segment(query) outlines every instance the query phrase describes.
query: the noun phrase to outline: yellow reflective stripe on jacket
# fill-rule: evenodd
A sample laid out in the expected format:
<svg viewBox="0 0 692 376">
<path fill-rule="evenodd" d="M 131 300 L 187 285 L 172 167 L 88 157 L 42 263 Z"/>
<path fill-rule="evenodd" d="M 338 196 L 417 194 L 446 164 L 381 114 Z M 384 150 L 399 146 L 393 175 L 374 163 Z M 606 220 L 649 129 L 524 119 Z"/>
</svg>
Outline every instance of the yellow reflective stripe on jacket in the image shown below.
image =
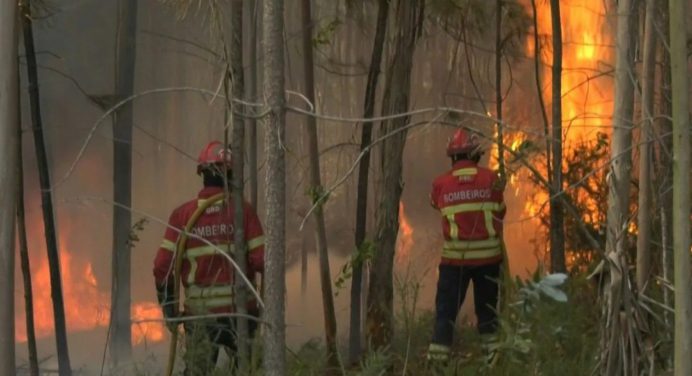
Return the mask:
<svg viewBox="0 0 692 376">
<path fill-rule="evenodd" d="M 488 210 L 484 210 L 484 216 L 486 229 L 489 237 L 493 237 L 497 234 L 496 233 L 493 223 L 493 215 L 492 211 Z"/>
<path fill-rule="evenodd" d="M 223 285 L 202 287 L 195 285 L 190 285 L 185 289 L 185 293 L 186 299 L 195 299 L 214 298 L 228 296 L 233 296 L 233 286 L 229 284 Z"/>
<path fill-rule="evenodd" d="M 454 214 L 451 214 L 446 216 L 447 219 L 449 224 L 449 233 L 450 239 L 454 239 L 452 240 L 458 239 L 458 226 L 456 222 Z"/>
<path fill-rule="evenodd" d="M 252 250 L 261 246 L 264 245 L 265 241 L 265 237 L 262 235 L 251 239 L 247 242 L 248 250 Z"/>
<path fill-rule="evenodd" d="M 194 284 L 196 275 L 197 267 L 197 258 L 201 256 L 206 256 L 213 255 L 219 252 L 218 249 L 224 250 L 224 252 L 230 252 L 230 254 L 233 254 L 233 245 L 223 244 L 218 244 L 220 245 L 212 246 L 206 245 L 198 247 L 188 248 L 185 252 L 184 257 L 189 261 L 190 265 L 190 270 L 188 276 L 188 284 L 190 285 Z"/>
<path fill-rule="evenodd" d="M 224 297 L 211 298 L 195 299 L 186 299 L 185 304 L 188 307 L 197 312 L 215 308 L 225 307 L 233 305 L 233 296 L 226 296 Z"/>
<path fill-rule="evenodd" d="M 443 249 L 442 256 L 444 258 L 458 260 L 468 260 L 483 259 L 490 258 L 498 256 L 502 254 L 500 246 L 495 248 L 493 248 L 482 250 L 459 250 Z"/>
<path fill-rule="evenodd" d="M 477 203 L 466 203 L 454 205 L 446 207 L 440 209 L 441 213 L 446 216 L 461 213 L 476 211 L 499 211 L 504 208 L 504 204 L 493 202 L 479 202 Z"/>
<path fill-rule="evenodd" d="M 196 258 L 201 256 L 205 256 L 212 255 L 219 253 L 219 249 L 226 253 L 232 254 L 234 251 L 234 246 L 231 244 L 219 244 L 214 246 L 206 245 L 198 247 L 188 248 L 185 253 L 186 258 Z"/>
<path fill-rule="evenodd" d="M 161 244 L 160 247 L 160 248 L 168 250 L 172 252 L 175 252 L 177 247 L 176 248 L 176 243 L 166 239 L 164 239 Z"/>
<path fill-rule="evenodd" d="M 463 168 L 455 170 L 452 173 L 453 176 L 467 176 L 476 175 L 477 173 L 477 168 L 473 167 L 468 167 L 470 168 Z"/>
<path fill-rule="evenodd" d="M 202 206 L 209 200 L 207 199 L 198 199 L 197 201 L 198 207 L 201 206 Z M 215 203 L 210 206 L 219 206 L 223 205 L 223 200 L 221 200 L 216 203 Z"/>
<path fill-rule="evenodd" d="M 480 202 L 478 203 L 464 203 L 446 207 L 441 209 L 441 213 L 446 216 L 450 226 L 450 240 L 455 240 L 459 239 L 458 232 L 458 225 L 456 224 L 455 217 L 456 214 L 476 211 L 483 211 L 485 226 L 489 237 L 493 238 L 496 234 L 493 222 L 493 211 L 499 211 L 504 209 L 504 203 L 488 202 Z"/>
<path fill-rule="evenodd" d="M 493 237 L 493 238 L 482 240 L 455 240 L 445 241 L 444 244 L 443 249 L 457 251 L 486 249 L 500 247 L 500 240 Z"/>
</svg>

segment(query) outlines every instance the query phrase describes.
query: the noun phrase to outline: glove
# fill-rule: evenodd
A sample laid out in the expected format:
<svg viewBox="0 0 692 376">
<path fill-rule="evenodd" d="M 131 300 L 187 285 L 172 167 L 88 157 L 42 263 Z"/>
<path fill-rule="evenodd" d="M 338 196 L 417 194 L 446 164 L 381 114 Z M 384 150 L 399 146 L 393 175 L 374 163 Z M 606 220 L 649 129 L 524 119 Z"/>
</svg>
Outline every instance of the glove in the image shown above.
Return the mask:
<svg viewBox="0 0 692 376">
<path fill-rule="evenodd" d="M 165 323 L 169 331 L 173 332 L 177 327 L 177 323 L 169 321 L 168 320 L 179 317 L 177 304 L 174 300 L 174 286 L 168 283 L 162 286 L 156 285 L 157 294 L 157 298 L 160 305 L 162 309 L 163 317 L 167 320 Z"/>
</svg>

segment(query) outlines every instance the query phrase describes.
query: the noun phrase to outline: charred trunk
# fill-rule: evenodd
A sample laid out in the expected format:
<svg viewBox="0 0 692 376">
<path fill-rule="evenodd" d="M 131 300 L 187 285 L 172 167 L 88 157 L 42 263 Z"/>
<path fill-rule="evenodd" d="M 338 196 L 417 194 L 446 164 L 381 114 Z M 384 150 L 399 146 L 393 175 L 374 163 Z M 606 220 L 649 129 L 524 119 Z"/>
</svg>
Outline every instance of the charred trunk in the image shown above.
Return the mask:
<svg viewBox="0 0 692 376">
<path fill-rule="evenodd" d="M 562 77 L 562 34 L 560 4 L 560 0 L 551 0 L 552 41 L 553 45 L 552 90 L 552 135 L 551 139 L 552 169 L 550 209 L 550 247 L 551 269 L 554 273 L 566 271 L 565 258 L 564 215 L 563 203 L 558 196 L 562 194 L 563 183 L 562 162 L 562 87 L 561 83 Z"/>
<path fill-rule="evenodd" d="M 34 142 L 37 160 L 42 203 L 42 208 L 47 254 L 50 272 L 51 293 L 53 304 L 53 310 L 57 353 L 60 376 L 66 376 L 71 375 L 71 370 L 66 331 L 65 316 L 57 239 L 56 235 L 52 199 L 52 192 L 48 162 L 44 140 L 40 104 L 36 58 L 33 36 L 31 10 L 31 0 L 26 0 L 23 4 L 22 24 L 24 35 L 24 42 L 29 84 L 29 94 Z M 11 51 L 9 48 L 4 51 Z M 14 23 L 13 19 L 10 23 Z"/>
<path fill-rule="evenodd" d="M 21 122 L 18 122 L 17 131 L 17 158 L 18 174 L 17 217 L 17 233 L 19 244 L 19 251 L 24 290 L 25 313 L 26 327 L 27 343 L 29 359 L 29 368 L 31 376 L 39 376 L 38 357 L 37 352 L 34 319 L 33 298 L 31 274 L 30 261 L 28 251 L 26 225 L 24 201 L 23 166 L 23 160 Z"/>
<path fill-rule="evenodd" d="M 247 64 L 245 92 L 247 100 L 251 102 L 257 102 L 258 74 L 259 69 L 257 55 L 258 33 L 258 10 L 260 9 L 258 0 L 242 0 L 246 2 L 244 5 L 244 19 L 247 23 L 245 27 L 246 33 L 244 33 L 247 53 Z M 249 186 L 249 200 L 251 205 L 256 209 L 258 202 L 258 182 L 257 159 L 257 120 L 252 116 L 246 119 L 245 122 L 247 129 L 247 150 L 248 162 L 247 171 Z"/>
<path fill-rule="evenodd" d="M 113 202 L 113 239 L 111 305 L 111 325 L 110 348 L 111 358 L 114 364 L 129 360 L 132 356 L 130 311 L 131 301 L 131 246 L 130 235 L 132 220 L 130 211 L 132 192 L 132 150 L 133 106 L 129 104 L 116 111 L 113 126 Z M 116 36 L 116 59 L 115 92 L 116 98 L 123 99 L 133 95 L 134 91 L 136 48 L 137 8 L 137 0 L 119 0 L 118 5 L 118 18 Z"/>
<path fill-rule="evenodd" d="M 372 141 L 372 122 L 364 122 L 362 126 L 360 150 L 364 154 L 360 163 L 358 174 L 357 197 L 355 224 L 355 243 L 356 249 L 351 261 L 353 269 L 351 291 L 349 347 L 349 362 L 354 364 L 360 356 L 361 350 L 361 311 L 363 275 L 363 259 L 362 255 L 366 235 L 367 223 L 367 209 L 370 160 L 370 153 L 368 147 Z M 363 118 L 368 119 L 374 115 L 376 95 L 384 46 L 389 8 L 389 0 L 379 0 L 376 29 L 366 87 L 364 105 Z"/>
<path fill-rule="evenodd" d="M 232 119 L 232 139 L 231 143 L 232 155 L 232 199 L 234 211 L 234 248 L 235 258 L 242 274 L 247 274 L 247 248 L 244 218 L 244 154 L 245 126 L 243 117 L 238 114 L 245 111 L 236 109 L 233 100 L 227 96 L 227 109 Z M 243 98 L 245 94 L 243 70 L 243 0 L 234 0 L 231 5 L 230 75 L 229 79 L 233 98 Z M 247 374 L 249 370 L 249 360 L 250 348 L 248 322 L 246 317 L 247 311 L 247 294 L 248 288 L 241 278 L 235 278 L 235 303 L 236 311 L 241 315 L 236 319 L 237 327 L 237 357 L 238 369 L 241 374 Z"/>
<path fill-rule="evenodd" d="M 377 232 L 375 239 L 375 250 L 370 273 L 370 282 L 367 300 L 367 315 L 366 322 L 368 342 L 374 349 L 381 349 L 390 345 L 393 332 L 393 262 L 399 225 L 398 215 L 400 198 L 403 188 L 402 182 L 403 154 L 407 132 L 408 117 L 401 117 L 382 122 L 380 129 L 381 134 L 389 136 L 383 142 L 381 148 L 381 188 L 377 201 L 379 205 L 376 216 Z M 417 3 L 404 0 L 398 0 L 394 8 L 394 18 L 396 22 L 396 38 L 394 54 L 388 71 L 382 107 L 383 116 L 408 112 L 412 68 L 419 23 L 423 12 L 423 2 Z"/>
<path fill-rule="evenodd" d="M 327 349 L 327 374 L 334 374 L 339 368 L 339 358 L 336 340 L 337 328 L 332 289 L 325 221 L 323 207 L 324 202 L 313 202 L 316 206 L 313 215 L 315 223 L 315 232 L 318 252 L 325 332 L 325 341 Z M 313 26 L 311 0 L 302 0 L 301 14 L 303 29 L 304 74 L 305 96 L 317 109 L 315 99 L 314 68 L 312 42 Z M 309 181 L 312 200 L 321 196 L 324 189 L 321 183 L 317 128 L 317 122 L 315 117 L 309 115 L 306 120 L 306 133 L 309 157 Z"/>
</svg>

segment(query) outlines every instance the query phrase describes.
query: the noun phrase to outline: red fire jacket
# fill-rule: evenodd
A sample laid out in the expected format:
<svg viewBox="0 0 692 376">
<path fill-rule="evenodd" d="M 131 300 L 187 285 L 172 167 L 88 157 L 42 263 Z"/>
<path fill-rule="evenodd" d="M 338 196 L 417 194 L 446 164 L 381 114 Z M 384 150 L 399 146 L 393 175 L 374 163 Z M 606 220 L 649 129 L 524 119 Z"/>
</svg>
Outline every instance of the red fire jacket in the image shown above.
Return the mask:
<svg viewBox="0 0 692 376">
<path fill-rule="evenodd" d="M 229 260 L 208 244 L 193 236 L 188 236 L 181 272 L 181 280 L 185 290 L 185 312 L 196 313 L 219 313 L 232 311 L 233 297 L 234 269 Z M 175 258 L 176 243 L 180 234 L 199 205 L 204 200 L 222 192 L 222 188 L 206 187 L 199 192 L 198 199 L 187 202 L 174 210 L 169 218 L 169 227 L 165 230 L 164 238 L 155 258 L 153 271 L 157 286 L 163 286 L 167 283 L 173 284 L 172 270 Z M 234 210 L 232 201 L 228 206 L 221 201 L 206 209 L 192 228 L 191 233 L 206 240 L 227 252 L 233 252 L 234 236 Z M 251 281 L 256 273 L 261 273 L 264 268 L 264 237 L 260 222 L 254 210 L 248 203 L 244 203 L 244 233 L 248 248 L 247 273 Z"/>
<path fill-rule="evenodd" d="M 433 184 L 431 195 L 431 205 L 440 211 L 442 218 L 442 230 L 444 238 L 444 243 L 441 263 L 455 265 L 480 265 L 498 262 L 502 260 L 501 240 L 503 228 L 502 221 L 506 211 L 503 199 L 503 185 L 496 174 L 487 168 L 480 167 L 471 161 L 463 160 L 454 164 L 453 169 L 436 178 Z"/>
</svg>

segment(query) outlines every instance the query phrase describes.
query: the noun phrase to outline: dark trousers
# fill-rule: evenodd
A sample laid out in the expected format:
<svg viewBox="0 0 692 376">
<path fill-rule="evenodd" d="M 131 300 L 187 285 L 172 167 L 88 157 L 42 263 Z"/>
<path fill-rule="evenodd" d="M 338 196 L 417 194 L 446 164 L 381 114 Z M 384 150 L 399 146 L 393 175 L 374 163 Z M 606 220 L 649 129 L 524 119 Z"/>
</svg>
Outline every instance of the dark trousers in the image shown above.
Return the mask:
<svg viewBox="0 0 692 376">
<path fill-rule="evenodd" d="M 453 334 L 457 315 L 464 301 L 469 282 L 473 280 L 475 313 L 478 321 L 477 328 L 481 334 L 494 333 L 497 327 L 497 316 L 496 311 L 498 299 L 498 282 L 500 267 L 500 263 L 490 265 L 466 266 L 440 265 L 436 299 L 436 318 L 432 343 L 451 346 L 453 339 Z"/>
<path fill-rule="evenodd" d="M 237 350 L 237 333 L 235 329 L 235 320 L 228 318 L 217 318 L 186 322 L 184 326 L 185 332 L 185 342 L 186 352 L 184 357 L 185 363 L 184 376 L 205 376 L 212 373 L 217 362 L 220 348 L 224 347 L 227 349 L 229 356 L 234 356 Z M 254 334 L 257 328 L 257 322 L 253 320 L 248 320 L 250 338 L 254 337 Z"/>
</svg>

